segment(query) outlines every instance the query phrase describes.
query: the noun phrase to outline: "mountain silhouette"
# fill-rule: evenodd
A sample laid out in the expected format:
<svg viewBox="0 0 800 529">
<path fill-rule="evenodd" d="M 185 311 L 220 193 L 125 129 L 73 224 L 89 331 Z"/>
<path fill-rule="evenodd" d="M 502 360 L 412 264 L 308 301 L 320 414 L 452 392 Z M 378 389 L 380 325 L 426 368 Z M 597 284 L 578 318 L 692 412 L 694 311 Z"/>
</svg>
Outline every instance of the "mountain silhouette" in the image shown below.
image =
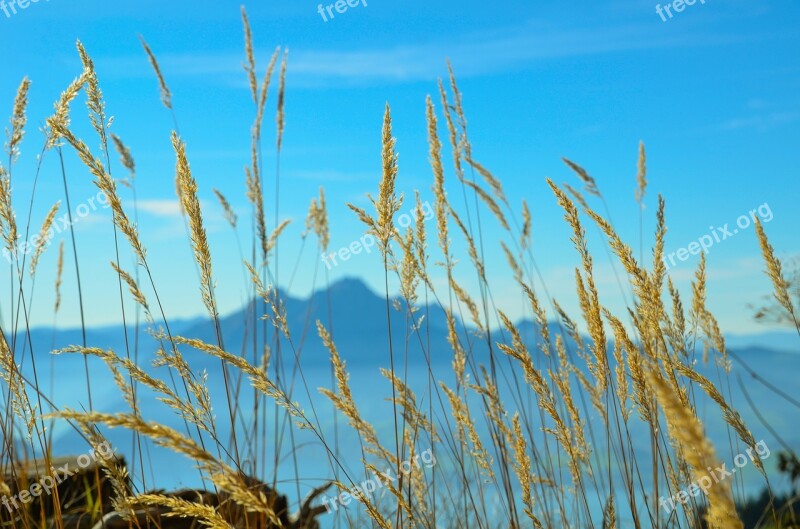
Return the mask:
<svg viewBox="0 0 800 529">
<path fill-rule="evenodd" d="M 271 307 L 259 297 L 240 309 L 219 318 L 224 348 L 234 354 L 242 354 L 253 361 L 253 326 L 258 326 L 259 341 L 255 350 L 263 351 L 263 327 L 267 329 L 268 342 L 276 359 L 274 348 L 280 347 L 284 361 L 292 363 L 296 354 L 304 363 L 328 363 L 329 355 L 317 333 L 317 321 L 321 322 L 331 334 L 341 356 L 348 362 L 388 366 L 389 356 L 388 338 L 390 325 L 395 360 L 408 358 L 409 363 L 422 364 L 427 362 L 424 351 L 429 351 L 432 364 L 450 363 L 454 356 L 447 339 L 448 333 L 445 313 L 431 296 L 428 305 L 417 305 L 413 318 L 409 316 L 405 302 L 398 297 L 389 297 L 389 311 L 385 296 L 375 293 L 361 279 L 345 278 L 331 284 L 329 288 L 317 290 L 304 300 L 280 292 L 291 340 L 281 334 L 279 346 L 275 339 L 277 331 L 270 321 L 262 321 L 262 315 L 273 316 Z M 56 329 L 41 327 L 30 330 L 30 335 L 37 357 L 49 356 L 51 350 L 84 342 L 80 328 Z M 463 347 L 471 352 L 478 362 L 487 362 L 489 339 L 493 346 L 507 334 L 495 327 L 489 336 L 476 333 L 475 329 L 455 315 L 456 325 Z M 113 350 L 123 356 L 126 350 L 122 325 L 113 325 L 86 329 L 86 341 L 89 346 Z M 191 319 L 170 321 L 171 331 L 175 334 L 217 344 L 216 326 L 206 316 Z M 790 333 L 772 332 L 737 338 L 733 342 L 738 350 L 749 350 L 755 347 L 786 351 L 792 339 Z M 538 357 L 539 328 L 535 322 L 524 320 L 516 325 L 534 357 Z M 157 345 L 141 326 L 140 331 L 140 362 L 154 357 Z M 218 361 L 204 354 L 192 352 L 189 359 L 194 367 L 219 366 Z M 16 349 L 20 351 L 29 342 L 25 331 L 18 333 Z M 558 323 L 548 323 L 552 339 L 563 331 Z M 133 344 L 134 328 L 129 325 L 129 344 Z M 421 322 L 419 331 L 414 330 L 414 321 Z M 569 349 L 573 343 L 562 334 Z"/>
</svg>

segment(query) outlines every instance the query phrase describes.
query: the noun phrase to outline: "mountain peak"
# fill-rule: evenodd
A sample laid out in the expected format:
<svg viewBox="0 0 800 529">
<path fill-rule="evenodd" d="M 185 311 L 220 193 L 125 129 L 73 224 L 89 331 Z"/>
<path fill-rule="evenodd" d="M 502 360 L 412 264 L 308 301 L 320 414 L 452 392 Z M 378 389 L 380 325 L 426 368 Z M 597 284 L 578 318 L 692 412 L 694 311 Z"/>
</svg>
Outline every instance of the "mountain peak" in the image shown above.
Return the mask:
<svg viewBox="0 0 800 529">
<path fill-rule="evenodd" d="M 328 289 L 331 295 L 346 295 L 354 297 L 362 297 L 366 296 L 373 297 L 378 297 L 378 295 L 370 289 L 364 281 L 356 277 L 345 277 L 334 282 Z"/>
</svg>

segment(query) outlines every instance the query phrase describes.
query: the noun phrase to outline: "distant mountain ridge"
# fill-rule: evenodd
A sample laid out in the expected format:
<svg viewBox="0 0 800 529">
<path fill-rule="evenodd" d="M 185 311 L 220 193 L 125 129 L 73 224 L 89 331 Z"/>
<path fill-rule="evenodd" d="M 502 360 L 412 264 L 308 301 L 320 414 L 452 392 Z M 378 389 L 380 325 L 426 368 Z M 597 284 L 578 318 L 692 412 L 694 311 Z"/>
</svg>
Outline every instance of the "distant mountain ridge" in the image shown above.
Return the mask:
<svg viewBox="0 0 800 529">
<path fill-rule="evenodd" d="M 437 305 L 419 306 L 415 318 L 424 318 L 420 336 L 413 332 L 405 310 L 399 311 L 392 306 L 387 316 L 385 297 L 373 292 L 361 279 L 345 278 L 334 283 L 327 289 L 319 289 L 305 300 L 282 294 L 292 341 L 282 338 L 282 347 L 287 354 L 298 352 L 308 361 L 315 359 L 326 362 L 329 355 L 317 335 L 316 322 L 321 320 L 331 333 L 342 357 L 351 362 L 384 363 L 388 353 L 387 320 L 391 323 L 395 352 L 408 350 L 411 361 L 424 362 L 423 351 L 430 348 L 433 364 L 452 360 L 452 352 L 447 343 L 446 313 Z M 252 352 L 253 305 L 251 304 L 220 318 L 225 348 L 232 353 Z M 748 336 L 727 335 L 728 346 L 733 349 L 763 348 L 777 351 L 800 352 L 800 337 L 789 332 L 770 331 Z M 42 327 L 31 329 L 31 336 L 37 355 L 50 351 L 54 344 L 56 348 L 83 343 L 80 328 L 60 329 Z M 216 343 L 216 331 L 207 317 L 170 321 L 172 333 Z M 124 351 L 125 345 L 121 324 L 87 329 L 87 345 Z M 477 338 L 469 325 L 465 328 L 456 316 L 462 339 L 473 346 L 476 357 L 481 358 L 487 351 L 486 338 Z M 538 335 L 538 325 L 526 319 L 517 324 L 526 342 L 534 343 Z M 147 356 L 156 344 L 140 329 L 141 351 Z M 272 312 L 257 298 L 256 315 Z M 274 336 L 275 328 L 267 322 L 269 337 Z M 556 332 L 561 328 L 557 323 L 550 323 L 551 331 Z M 27 341 L 24 331 L 18 335 L 18 341 Z M 397 296 L 389 301 L 406 305 Z M 133 337 L 133 328 L 129 324 L 129 337 Z M 259 320 L 255 323 L 260 326 L 265 323 Z M 258 343 L 259 351 L 264 344 Z M 424 349 L 419 341 L 424 340 Z"/>
<path fill-rule="evenodd" d="M 315 391 L 320 387 L 331 387 L 329 354 L 317 336 L 316 319 L 323 321 L 332 333 L 338 350 L 346 363 L 351 386 L 360 405 L 370 419 L 380 424 L 384 416 L 370 412 L 387 394 L 387 383 L 377 368 L 388 368 L 387 316 L 385 298 L 373 292 L 361 280 L 341 280 L 303 299 L 284 297 L 292 341 L 281 339 L 281 354 L 285 384 L 294 386 L 293 396 L 308 410 L 313 399 L 326 410 L 330 404 Z M 81 409 L 88 403 L 89 387 L 84 381 L 88 370 L 96 409 L 112 413 L 129 409 L 108 370 L 100 359 L 73 354 L 53 358 L 51 349 L 82 343 L 82 330 L 39 328 L 31 330 L 40 381 L 59 406 Z M 408 327 L 405 312 L 389 310 L 397 373 L 422 398 L 430 395 L 425 389 L 431 378 L 451 384 L 453 352 L 449 345 L 445 314 L 438 306 L 420 307 L 416 314 L 426 318 L 420 335 L 405 332 Z M 748 406 L 751 398 L 782 431 L 795 432 L 787 436 L 787 442 L 800 443 L 793 421 L 793 412 L 736 360 L 733 369 L 742 384 L 732 384 L 733 402 L 754 428 L 759 424 Z M 796 374 L 800 368 L 800 356 L 796 350 L 772 348 L 768 342 L 756 346 L 740 347 L 735 338 L 730 345 L 735 354 L 775 388 L 796 388 Z M 242 354 L 253 363 L 252 325 L 252 305 L 221 317 L 225 349 L 234 354 Z M 194 373 L 204 369 L 208 375 L 206 383 L 218 407 L 224 404 L 225 391 L 218 359 L 187 347 L 181 347 Z M 90 346 L 113 350 L 125 357 L 125 345 L 121 325 L 87 329 L 87 342 Z M 169 322 L 172 333 L 216 343 L 215 327 L 205 318 Z M 489 366 L 487 339 L 462 326 L 459 320 L 460 337 L 475 363 Z M 512 384 L 525 385 L 515 361 L 495 349 L 501 391 L 511 391 Z M 138 364 L 158 378 L 168 381 L 166 369 L 151 367 L 158 344 L 141 328 Z M 534 322 L 523 321 L 516 324 L 537 366 L 546 369 L 549 363 L 536 345 L 540 330 Z M 177 418 L 164 410 L 161 403 L 143 398 L 142 412 L 174 428 L 182 428 Z M 77 452 L 83 444 L 64 424 L 58 426 L 61 452 Z M 724 427 L 714 405 L 707 402 L 699 407 L 719 431 Z M 716 362 L 698 365 L 698 371 L 714 381 L 718 375 Z M 110 432 L 112 443 L 128 443 L 131 437 L 121 429 Z M 30 356 L 19 357 L 24 373 L 33 380 Z M 161 454 L 158 464 L 173 465 L 174 454 Z M 274 379 L 279 356 L 272 351 L 270 374 Z M 300 360 L 302 378 L 294 378 L 295 354 Z M 495 328 L 491 336 L 492 345 L 501 340 L 501 333 Z M 423 351 L 430 351 L 432 370 L 428 371 Z M 553 337 L 562 332 L 558 324 L 549 323 Z M 586 364 L 578 359 L 575 364 L 586 373 Z M 787 337 L 778 334 L 781 343 L 791 343 Z M 266 321 L 272 339 L 276 330 Z M 468 373 L 476 373 L 471 363 Z M 225 421 L 220 420 L 223 435 Z M 756 335 L 751 343 L 759 343 Z M 264 310 L 259 304 L 257 314 Z"/>
</svg>

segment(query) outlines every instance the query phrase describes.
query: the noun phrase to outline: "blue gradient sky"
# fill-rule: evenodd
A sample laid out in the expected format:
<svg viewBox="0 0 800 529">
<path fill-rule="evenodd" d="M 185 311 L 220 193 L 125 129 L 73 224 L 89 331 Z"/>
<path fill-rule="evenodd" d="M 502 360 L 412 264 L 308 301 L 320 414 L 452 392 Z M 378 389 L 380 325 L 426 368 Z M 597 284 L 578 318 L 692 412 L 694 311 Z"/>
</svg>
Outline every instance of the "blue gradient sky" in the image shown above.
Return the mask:
<svg viewBox="0 0 800 529">
<path fill-rule="evenodd" d="M 791 1 L 706 0 L 662 23 L 652 1 L 501 2 L 440 2 L 372 0 L 324 23 L 313 0 L 245 3 L 251 17 L 260 72 L 277 44 L 290 48 L 279 217 L 294 219 L 281 245 L 279 284 L 287 286 L 298 255 L 306 210 L 319 185 L 327 188 L 333 250 L 361 237 L 362 228 L 344 203 L 368 204 L 364 193 L 376 192 L 380 174 L 380 126 L 385 102 L 392 106 L 400 163 L 399 189 L 411 197 L 417 187 L 431 200 L 424 108 L 425 95 L 436 93 L 436 78 L 446 75 L 445 58 L 450 57 L 463 93 L 475 157 L 501 178 L 516 208 L 524 196 L 534 212 L 534 252 L 551 291 L 568 310 L 577 311 L 572 271 L 579 261 L 545 178 L 579 184 L 559 157 L 566 156 L 585 166 L 598 182 L 621 234 L 638 249 L 638 211 L 634 198 L 637 146 L 641 138 L 648 146 L 649 181 L 645 229 L 652 233 L 657 192 L 667 199 L 670 253 L 717 228 L 766 203 L 773 219 L 765 226 L 781 258 L 798 254 L 798 147 L 800 134 L 800 5 Z M 158 87 L 136 36 L 144 35 L 160 60 L 200 191 L 211 241 L 221 311 L 232 311 L 246 299 L 237 246 L 210 189 L 219 188 L 243 217 L 247 216 L 243 168 L 249 161 L 249 128 L 254 114 L 244 71 L 239 3 L 222 1 L 126 2 L 49 0 L 33 4 L 8 19 L 0 10 L 0 108 L 9 116 L 18 83 L 25 74 L 32 79 L 29 133 L 14 178 L 15 203 L 22 221 L 28 208 L 35 157 L 44 139 L 35 130 L 51 112 L 53 101 L 81 68 L 73 44 L 80 37 L 94 58 L 115 131 L 129 144 L 137 161 L 141 235 L 154 265 L 155 280 L 169 316 L 187 317 L 203 313 L 194 268 L 174 194 L 174 157 L 169 140 L 173 120 L 159 102 Z M 769 292 L 752 226 L 711 248 L 709 259 L 709 300 L 725 332 L 759 331 L 746 305 Z M 77 226 L 88 318 L 94 325 L 119 321 L 109 213 L 96 211 Z M 47 153 L 34 207 L 34 230 L 51 204 L 63 195 L 56 156 Z M 522 315 L 519 295 L 496 250 L 491 249 L 488 266 L 496 299 L 513 315 Z M 330 271 L 330 278 L 361 276 L 376 290 L 382 288 L 383 274 L 378 255 L 358 255 Z M 50 324 L 55 245 L 42 260 L 32 323 Z M 601 292 L 610 308 L 620 309 L 620 295 L 597 231 L 589 226 Z M 290 290 L 300 296 L 323 285 L 322 263 L 307 244 Z M 265 126 L 266 203 L 271 227 L 274 214 L 274 101 L 272 96 Z M 73 208 L 95 194 L 90 177 L 67 148 L 67 164 Z M 65 326 L 79 323 L 71 265 L 65 275 L 65 309 L 58 322 Z M 670 271 L 685 293 L 698 258 L 693 256 Z M 74 104 L 75 129 L 94 147 L 81 104 Z M 238 237 L 249 247 L 249 220 L 243 220 Z M 501 231 L 488 225 L 486 239 L 495 241 Z"/>
</svg>

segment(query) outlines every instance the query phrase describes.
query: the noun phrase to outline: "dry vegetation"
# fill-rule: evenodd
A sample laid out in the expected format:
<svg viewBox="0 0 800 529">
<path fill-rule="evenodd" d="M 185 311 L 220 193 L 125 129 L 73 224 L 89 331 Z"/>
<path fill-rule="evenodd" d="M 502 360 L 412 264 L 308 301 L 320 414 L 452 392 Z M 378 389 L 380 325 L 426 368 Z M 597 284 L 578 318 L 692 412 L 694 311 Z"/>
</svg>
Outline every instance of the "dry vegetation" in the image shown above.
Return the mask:
<svg viewBox="0 0 800 529">
<path fill-rule="evenodd" d="M 397 189 L 397 155 L 389 106 L 383 120 L 382 178 L 372 212 L 349 205 L 379 243 L 386 277 L 387 351 L 386 388 L 394 404 L 394 438 L 383 437 L 363 417 L 350 391 L 347 368 L 325 321 L 316 322 L 319 337 L 330 352 L 332 387 L 321 390 L 360 438 L 364 473 L 353 474 L 340 458 L 336 434 L 322 429 L 317 410 L 306 411 L 294 402 L 295 381 L 280 374 L 294 367 L 300 337 L 291 335 L 282 301 L 270 285 L 278 275 L 273 259 L 286 223 L 277 216 L 279 169 L 275 171 L 275 211 L 266 206 L 262 128 L 271 81 L 277 75 L 275 158 L 281 158 L 287 54 L 276 49 L 261 81 L 258 76 L 250 28 L 244 13 L 246 68 L 253 103 L 252 158 L 246 172 L 246 195 L 252 207 L 251 255 L 243 263 L 253 288 L 251 350 L 243 354 L 225 350 L 216 298 L 212 251 L 208 242 L 198 190 L 177 124 L 171 93 L 151 49 L 142 41 L 160 84 L 161 100 L 174 119 L 175 183 L 197 267 L 201 296 L 218 338 L 213 344 L 173 334 L 161 304 L 146 250 L 146 236 L 137 232 L 136 212 L 124 209 L 120 186 L 136 190 L 133 154 L 109 130 L 103 95 L 90 54 L 78 43 L 84 70 L 63 93 L 47 123 L 44 155 L 61 157 L 72 149 L 86 166 L 111 206 L 117 258 L 111 267 L 148 322 L 157 348 L 157 370 L 137 364 L 135 353 L 96 349 L 86 342 L 53 353 L 95 356 L 106 363 L 130 409 L 123 413 L 98 413 L 90 400 L 82 410 L 65 409 L 49 401 L 46 384 L 23 376 L 20 366 L 37 360 L 25 338 L 37 264 L 46 247 L 43 236 L 31 256 L 17 251 L 18 234 L 30 232 L 31 218 L 22 226 L 11 202 L 13 178 L 40 178 L 12 173 L 26 129 L 27 79 L 19 87 L 7 143 L 8 163 L 0 166 L 0 222 L 5 247 L 16 257 L 2 290 L 13 308 L 0 340 L 3 404 L 0 494 L 15 493 L 48 474 L 55 449 L 45 423 L 54 418 L 68 422 L 93 447 L 101 446 L 110 427 L 134 432 L 133 450 L 141 464 L 145 440 L 167 448 L 195 463 L 208 491 L 160 492 L 144 481 L 143 466 L 127 468 L 121 457 L 108 459 L 24 508 L 0 513 L 3 525 L 11 528 L 116 526 L 316 527 L 320 487 L 294 513 L 264 471 L 284 442 L 294 447 L 295 428 L 310 430 L 327 452 L 334 487 L 348 491 L 365 473 L 399 465 L 430 446 L 440 464 L 431 470 L 410 472 L 387 486 L 390 500 L 361 497 L 362 509 L 338 512 L 336 525 L 351 527 L 670 527 L 743 528 L 734 504 L 733 479 L 720 482 L 667 515 L 657 501 L 707 476 L 710 469 L 757 444 L 753 433 L 729 404 L 730 386 L 714 383 L 696 369 L 702 356 L 725 378 L 731 365 L 718 323 L 706 307 L 705 260 L 698 267 L 688 307 L 668 276 L 662 260 L 666 230 L 665 202 L 659 197 L 653 251 L 647 262 L 619 237 L 609 219 L 592 210 L 579 190 L 548 182 L 570 228 L 580 262 L 574 279 L 581 310 L 578 320 L 565 313 L 548 292 L 536 262 L 530 210 L 525 201 L 518 212 L 508 200 L 500 181 L 473 157 L 462 99 L 453 75 L 426 104 L 437 226 L 431 238 L 420 211 L 414 228 L 399 234 L 393 221 L 404 199 Z M 537 325 L 536 347 L 529 347 L 520 329 L 495 305 L 483 252 L 502 250 Z M 627 279 L 628 313 L 613 315 L 600 298 L 585 226 L 596 224 Z M 446 312 L 453 372 L 447 385 L 433 369 L 421 299 Z M 797 327 L 795 294 L 759 223 L 758 235 L 777 304 L 771 312 Z M 425 351 L 431 381 L 424 399 L 414 394 L 402 376 L 406 352 L 393 348 L 392 333 L 404 333 Z M 216 419 L 206 385 L 183 355 L 190 349 L 218 358 L 227 396 Z M 728 447 L 713 447 L 694 407 L 702 392 L 715 402 L 731 434 Z M 178 415 L 184 428 L 179 431 L 146 419 L 139 412 L 142 387 L 155 393 L 166 409 Z M 89 118 L 102 147 L 96 152 L 71 129 L 72 104 L 81 93 L 86 96 Z M 324 252 L 330 235 L 323 191 L 312 201 L 305 228 Z M 563 160 L 585 184 L 585 193 L 606 206 L 597 182 L 578 163 Z M 792 513 L 767 506 L 762 527 L 788 526 Z M 641 204 L 647 189 L 645 149 L 640 147 L 635 199 Z M 503 242 L 485 241 L 479 223 L 496 222 L 504 232 Z M 69 245 L 59 247 L 56 312 L 60 309 L 63 262 L 71 257 Z M 240 229 L 239 220 L 225 196 L 214 190 L 231 228 Z M 408 329 L 392 328 L 389 312 L 407 311 Z M 389 279 L 400 281 L 403 304 L 390 302 Z M 112 175 L 112 148 L 117 150 L 127 178 Z M 472 351 L 478 339 L 489 353 L 487 365 L 479 364 Z M 230 422 L 230 439 L 219 436 L 217 420 Z M 58 203 L 43 221 L 41 233 L 49 232 Z M 136 270 L 126 270 L 121 254 L 137 259 Z M 34 455 L 46 460 L 32 471 L 25 461 Z M 452 170 L 445 171 L 445 144 L 452 150 Z M 757 456 L 754 462 L 769 488 L 766 470 Z M 255 408 L 246 422 L 241 412 L 244 406 Z M 477 280 L 478 292 L 460 285 Z M 62 174 L 66 202 L 69 198 L 66 174 Z M 240 386 L 247 379 L 253 398 Z M 636 448 L 648 444 L 648 458 Z"/>
</svg>

